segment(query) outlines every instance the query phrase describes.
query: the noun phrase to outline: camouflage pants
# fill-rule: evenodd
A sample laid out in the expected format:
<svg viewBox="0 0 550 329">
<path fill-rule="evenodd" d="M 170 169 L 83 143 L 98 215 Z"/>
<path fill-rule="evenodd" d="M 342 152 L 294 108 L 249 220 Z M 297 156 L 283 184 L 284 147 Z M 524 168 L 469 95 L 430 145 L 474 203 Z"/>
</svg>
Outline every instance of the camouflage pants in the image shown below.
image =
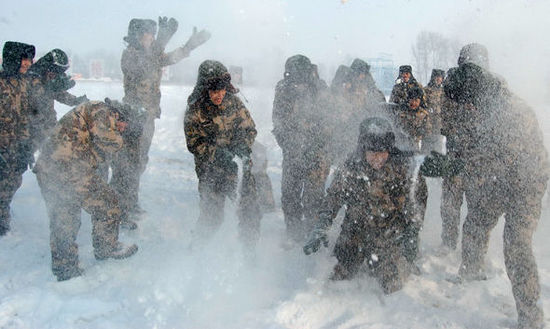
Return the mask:
<svg viewBox="0 0 550 329">
<path fill-rule="evenodd" d="M 0 169 L 0 235 L 2 235 L 9 231 L 10 225 L 10 205 L 13 198 L 16 192 L 22 184 L 22 178 L 23 172 L 19 170 L 12 169 L 8 166 L 5 168 Z"/>
<path fill-rule="evenodd" d="M 295 241 L 302 241 L 306 233 L 311 230 L 324 194 L 325 184 L 329 171 L 330 165 L 327 159 L 321 155 L 313 161 L 305 161 L 302 156 L 294 154 L 288 150 L 283 150 L 283 156 L 281 190 L 282 194 L 281 198 L 282 208 L 288 233 Z"/>
<path fill-rule="evenodd" d="M 510 280 L 518 314 L 518 323 L 529 328 L 542 324 L 543 314 L 542 308 L 537 303 L 540 298 L 540 289 L 537 266 L 532 249 L 532 237 L 541 213 L 541 200 L 546 188 L 546 182 L 522 182 L 521 186 L 514 186 L 500 178 L 467 177 L 465 193 L 468 206 L 468 213 L 463 227 L 461 275 L 474 277 L 483 270 L 485 256 L 487 252 L 490 233 L 497 223 L 500 216 L 504 214 L 505 221 L 504 234 L 504 256 L 507 273 Z"/>
<path fill-rule="evenodd" d="M 266 172 L 256 172 L 253 173 L 256 183 L 257 190 L 258 194 L 258 200 L 261 207 L 264 212 L 273 211 L 275 207 L 275 203 L 274 199 L 273 194 L 272 184 L 270 179 Z"/>
<path fill-rule="evenodd" d="M 411 263 L 415 261 L 418 255 L 420 241 L 419 240 L 419 235 L 423 225 L 427 205 L 428 191 L 426 181 L 424 177 L 420 176 L 416 190 L 415 197 L 415 205 L 412 207 L 414 214 L 412 218 L 411 224 L 406 227 L 403 232 L 402 247 L 402 251 L 405 258 Z"/>
<path fill-rule="evenodd" d="M 451 249 L 455 250 L 458 242 L 460 219 L 460 212 L 463 201 L 464 187 L 463 178 L 460 176 L 447 177 L 443 178 L 441 202 L 440 210 L 442 221 L 442 230 L 441 237 L 443 245 Z"/>
<path fill-rule="evenodd" d="M 92 215 L 92 241 L 95 254 L 102 255 L 115 248 L 118 241 L 120 214 L 116 193 L 102 180 L 97 176 L 86 180 L 79 186 L 75 188 L 70 184 L 63 182 L 57 177 L 49 177 L 41 172 L 37 172 L 37 179 L 47 208 L 50 221 L 50 242 L 52 262 L 52 271 L 54 275 L 59 276 L 78 267 L 78 247 L 76 240 L 81 223 L 81 208 Z"/>
<path fill-rule="evenodd" d="M 385 231 L 381 229 L 368 229 L 368 232 L 363 231 L 352 228 L 354 224 L 344 223 L 342 226 L 342 231 L 334 247 L 334 254 L 339 263 L 335 266 L 335 273 L 342 270 L 347 274 L 343 277 L 348 279 L 355 275 L 366 259 L 370 272 L 378 281 L 385 293 L 391 293 L 401 289 L 406 279 L 410 273 L 401 249 L 401 243 L 399 238 L 393 234 L 385 234 Z M 395 230 L 388 227 L 387 232 Z"/>
<path fill-rule="evenodd" d="M 228 194 L 218 187 L 213 186 L 209 180 L 204 177 L 199 177 L 199 187 L 198 185 L 200 200 L 199 204 L 200 208 L 200 213 L 196 225 L 196 238 L 203 241 L 207 241 L 216 233 L 223 222 L 224 216 L 225 201 Z M 254 245 L 259 238 L 260 230 L 260 217 L 239 211 L 239 236 L 242 242 L 250 246 Z M 241 195 L 240 208 L 250 200 L 243 200 Z"/>
</svg>

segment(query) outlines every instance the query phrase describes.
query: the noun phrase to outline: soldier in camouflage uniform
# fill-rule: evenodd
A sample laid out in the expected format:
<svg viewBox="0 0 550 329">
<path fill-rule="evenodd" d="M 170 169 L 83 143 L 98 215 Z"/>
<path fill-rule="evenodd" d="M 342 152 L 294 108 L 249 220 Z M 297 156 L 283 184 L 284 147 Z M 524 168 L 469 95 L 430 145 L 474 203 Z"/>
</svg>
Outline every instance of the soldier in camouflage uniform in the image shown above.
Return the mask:
<svg viewBox="0 0 550 329">
<path fill-rule="evenodd" d="M 345 159 L 349 153 L 353 151 L 353 146 L 348 142 L 351 140 L 357 140 L 359 123 L 376 109 L 380 102 L 385 103 L 385 97 L 381 91 L 376 87 L 375 82 L 370 72 L 370 66 L 364 61 L 360 59 L 355 59 L 345 73 L 347 67 L 343 66 L 336 75 L 331 90 L 333 103 L 332 107 L 335 118 L 333 121 L 333 143 L 334 145 L 332 153 L 335 161 L 339 163 Z"/>
<path fill-rule="evenodd" d="M 137 108 L 143 108 L 148 112 L 145 117 L 141 136 L 134 141 L 126 144 L 124 149 L 118 154 L 113 164 L 113 182 L 116 189 L 122 191 L 129 208 L 140 212 L 141 210 L 138 206 L 138 194 L 140 177 L 146 167 L 148 160 L 148 154 L 154 132 L 154 120 L 160 117 L 161 112 L 160 105 L 161 92 L 160 87 L 163 67 L 172 65 L 189 56 L 192 50 L 200 46 L 210 38 L 210 34 L 204 30 L 197 32 L 196 27 L 186 44 L 170 52 L 165 52 L 166 45 L 177 30 L 178 24 L 174 18 L 170 19 L 159 17 L 159 30 L 155 39 L 156 29 L 156 22 L 148 19 L 132 19 L 129 24 L 128 35 L 123 39 L 129 44 L 123 52 L 121 60 L 121 68 L 124 76 L 123 83 L 125 93 L 123 101 Z"/>
<path fill-rule="evenodd" d="M 94 101 L 81 104 L 62 117 L 43 146 L 34 169 L 50 217 L 50 241 L 52 260 L 52 272 L 60 282 L 82 274 L 78 259 L 78 247 L 76 240 L 80 225 L 81 208 L 92 215 L 92 239 L 95 258 L 101 260 L 109 258 L 120 259 L 133 255 L 137 250 L 137 245 L 125 246 L 118 241 L 119 224 L 121 220 L 121 212 L 117 194 L 97 173 L 98 167 L 123 146 L 122 134 L 127 124 L 120 120 L 119 109 L 106 103 Z"/>
<path fill-rule="evenodd" d="M 31 122 L 31 137 L 33 144 L 33 149 L 36 150 L 48 136 L 57 122 L 56 112 L 54 106 L 54 100 L 70 106 L 75 106 L 88 100 L 85 95 L 77 97 L 69 93 L 67 90 L 74 86 L 74 81 L 64 73 L 69 67 L 69 61 L 67 55 L 61 49 L 53 49 L 32 65 L 29 71 L 29 76 L 31 87 L 30 99 L 33 116 Z"/>
<path fill-rule="evenodd" d="M 351 279 L 366 260 L 371 273 L 377 278 L 385 293 L 391 293 L 402 288 L 404 281 L 411 271 L 403 247 L 409 227 L 414 225 L 414 206 L 410 199 L 416 193 L 412 189 L 411 156 L 394 147 L 395 137 L 390 124 L 387 120 L 377 117 L 372 117 L 363 121 L 360 126 L 360 136 L 356 150 L 336 172 L 319 212 L 319 220 L 315 228 L 310 234 L 310 238 L 304 249 L 305 254 L 316 252 L 322 243 L 328 247 L 327 232 L 340 209 L 345 206 L 345 214 L 340 235 L 333 250 L 338 262 L 330 279 L 336 280 Z"/>
<path fill-rule="evenodd" d="M 408 97 L 408 93 L 411 88 L 422 88 L 422 85 L 416 80 L 412 74 L 412 67 L 409 65 L 403 65 L 399 67 L 399 75 L 393 88 L 390 97 L 389 102 L 399 104 L 408 104 L 409 99 Z"/>
<path fill-rule="evenodd" d="M 426 107 L 428 111 L 432 128 L 430 133 L 424 139 L 423 144 L 423 148 L 427 150 L 434 150 L 440 152 L 443 150 L 443 139 L 440 133 L 441 129 L 441 113 L 444 94 L 442 84 L 446 73 L 443 70 L 433 69 L 431 75 L 430 81 L 424 90 L 426 102 Z"/>
<path fill-rule="evenodd" d="M 284 79 L 278 82 L 276 87 L 272 113 L 273 125 L 273 133 L 283 153 L 283 166 L 281 187 L 282 191 L 282 205 L 289 241 L 302 243 L 316 216 L 316 210 L 319 206 L 324 192 L 325 182 L 329 172 L 330 164 L 326 147 L 330 136 L 326 113 L 328 103 L 326 99 L 327 91 L 321 81 L 312 74 L 314 69 L 309 59 L 302 55 L 296 55 L 286 59 Z"/>
<path fill-rule="evenodd" d="M 465 280 L 485 279 L 484 262 L 488 247 L 490 232 L 496 225 L 500 216 L 504 214 L 504 256 L 507 273 L 510 279 L 518 313 L 518 328 L 540 328 L 544 326 L 543 311 L 539 304 L 540 288 L 536 263 L 532 250 L 532 237 L 541 213 L 541 200 L 545 191 L 549 172 L 548 156 L 543 144 L 543 137 L 533 110 L 510 91 L 503 80 L 476 63 L 488 63 L 486 47 L 476 44 L 464 46 L 459 59 L 459 67 L 449 76 L 444 85 L 445 94 L 465 107 L 464 115 L 476 114 L 476 120 L 463 120 L 461 124 L 469 124 L 465 128 L 458 130 L 458 134 L 471 134 L 465 138 L 473 142 L 463 148 L 461 144 L 456 145 L 460 157 L 465 163 L 463 175 L 468 212 L 463 228 L 462 249 L 462 262 L 459 273 Z"/>
<path fill-rule="evenodd" d="M 237 155 L 243 162 L 243 175 L 250 180 L 251 157 L 251 147 L 257 134 L 254 122 L 249 112 L 239 98 L 235 95 L 238 91 L 231 83 L 231 77 L 224 65 L 218 61 L 208 60 L 200 64 L 196 86 L 188 99 L 188 107 L 185 114 L 184 123 L 184 128 L 188 150 L 194 155 L 195 165 L 195 170 L 199 180 L 200 214 L 196 227 L 198 239 L 208 239 L 217 231 L 223 221 L 225 198 L 235 199 L 238 174 L 238 165 L 232 160 Z M 261 217 L 254 190 L 247 194 L 242 189 L 239 208 L 239 224 L 241 241 L 252 247 L 259 238 L 260 222 Z M 243 178 L 242 188 L 255 188 L 254 182 L 247 181 Z"/>
<path fill-rule="evenodd" d="M 0 237 L 10 230 L 10 204 L 17 189 L 21 186 L 23 173 L 32 162 L 32 150 L 29 129 L 30 112 L 28 94 L 28 81 L 24 76 L 31 65 L 35 52 L 34 46 L 22 43 L 8 41 L 4 44 L 3 53 L 2 72 L 0 72 Z"/>
</svg>

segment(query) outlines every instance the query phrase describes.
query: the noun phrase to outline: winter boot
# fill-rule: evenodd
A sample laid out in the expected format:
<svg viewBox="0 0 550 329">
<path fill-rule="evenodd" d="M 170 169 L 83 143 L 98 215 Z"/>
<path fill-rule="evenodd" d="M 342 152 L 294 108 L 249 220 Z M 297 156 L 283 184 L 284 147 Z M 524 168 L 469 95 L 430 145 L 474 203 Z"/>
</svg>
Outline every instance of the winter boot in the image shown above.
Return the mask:
<svg viewBox="0 0 550 329">
<path fill-rule="evenodd" d="M 54 271 L 55 276 L 57 277 L 57 281 L 65 281 L 75 277 L 81 276 L 84 272 L 83 269 L 78 266 L 74 266 L 76 267 L 71 267 L 67 269 Z"/>
<path fill-rule="evenodd" d="M 127 246 L 119 242 L 118 242 L 114 248 L 109 249 L 103 248 L 94 250 L 94 255 L 97 260 L 105 260 L 109 258 L 116 259 L 124 259 L 130 257 L 135 254 L 138 250 L 138 245 L 134 244 Z"/>
</svg>

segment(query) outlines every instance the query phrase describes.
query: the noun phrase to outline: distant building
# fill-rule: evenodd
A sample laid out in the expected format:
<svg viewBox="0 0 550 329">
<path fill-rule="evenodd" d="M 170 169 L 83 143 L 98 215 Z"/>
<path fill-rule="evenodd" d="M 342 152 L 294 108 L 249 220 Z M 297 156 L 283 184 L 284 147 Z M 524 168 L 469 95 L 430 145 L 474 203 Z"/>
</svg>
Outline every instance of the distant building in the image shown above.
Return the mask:
<svg viewBox="0 0 550 329">
<path fill-rule="evenodd" d="M 104 76 L 104 64 L 103 60 L 98 59 L 94 59 L 89 61 L 89 77 L 92 79 L 102 79 Z"/>
<path fill-rule="evenodd" d="M 381 53 L 379 57 L 373 58 L 368 59 L 367 61 L 370 66 L 370 71 L 372 75 L 376 82 L 377 87 L 387 96 L 389 96 L 395 83 L 396 75 L 397 70 L 395 69 L 393 60 L 391 54 Z"/>
<path fill-rule="evenodd" d="M 236 84 L 238 85 L 242 85 L 243 83 L 243 68 L 239 66 L 229 66 L 228 70 L 231 76 L 231 81 Z"/>
</svg>

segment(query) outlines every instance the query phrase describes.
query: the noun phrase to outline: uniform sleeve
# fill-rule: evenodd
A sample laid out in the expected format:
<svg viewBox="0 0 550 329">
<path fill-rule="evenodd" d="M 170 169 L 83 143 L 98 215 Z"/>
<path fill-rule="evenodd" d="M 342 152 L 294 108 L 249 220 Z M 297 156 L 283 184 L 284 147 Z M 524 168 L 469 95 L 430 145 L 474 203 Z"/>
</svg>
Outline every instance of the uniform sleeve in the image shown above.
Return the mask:
<svg viewBox="0 0 550 329">
<path fill-rule="evenodd" d="M 339 169 L 336 173 L 334 178 L 331 184 L 327 190 L 326 194 L 322 201 L 320 209 L 318 213 L 319 215 L 319 221 L 327 223 L 328 225 L 332 225 L 333 220 L 336 216 L 341 207 L 344 205 L 346 193 L 346 177 L 344 171 Z"/>
<path fill-rule="evenodd" d="M 187 108 L 184 119 L 184 131 L 188 150 L 196 157 L 201 158 L 208 158 L 211 152 L 210 149 L 214 142 L 212 134 L 209 135 L 202 125 L 200 124 L 199 115 L 199 111 L 196 110 L 195 105 L 192 105 Z"/>
<path fill-rule="evenodd" d="M 59 102 L 69 106 L 75 106 L 80 104 L 81 103 L 79 99 L 79 97 L 73 95 L 67 91 L 61 91 L 54 94 L 54 99 Z"/>
<path fill-rule="evenodd" d="M 189 57 L 190 53 L 187 49 L 183 47 L 179 47 L 172 51 L 167 53 L 163 53 L 161 56 L 161 66 L 167 66 L 172 65 L 177 63 L 183 59 Z"/>
<path fill-rule="evenodd" d="M 284 146 L 290 137 L 289 134 L 294 130 L 292 125 L 293 107 L 293 100 L 287 89 L 280 83 L 276 88 L 272 114 L 273 128 L 273 133 L 280 147 L 285 147 Z"/>
<path fill-rule="evenodd" d="M 245 146 L 250 151 L 255 139 L 257 135 L 257 131 L 255 127 L 255 123 L 252 118 L 249 112 L 243 104 L 239 102 L 239 107 L 238 114 L 237 118 L 235 122 L 235 133 L 232 140 L 231 144 L 233 149 L 238 149 Z"/>
</svg>

